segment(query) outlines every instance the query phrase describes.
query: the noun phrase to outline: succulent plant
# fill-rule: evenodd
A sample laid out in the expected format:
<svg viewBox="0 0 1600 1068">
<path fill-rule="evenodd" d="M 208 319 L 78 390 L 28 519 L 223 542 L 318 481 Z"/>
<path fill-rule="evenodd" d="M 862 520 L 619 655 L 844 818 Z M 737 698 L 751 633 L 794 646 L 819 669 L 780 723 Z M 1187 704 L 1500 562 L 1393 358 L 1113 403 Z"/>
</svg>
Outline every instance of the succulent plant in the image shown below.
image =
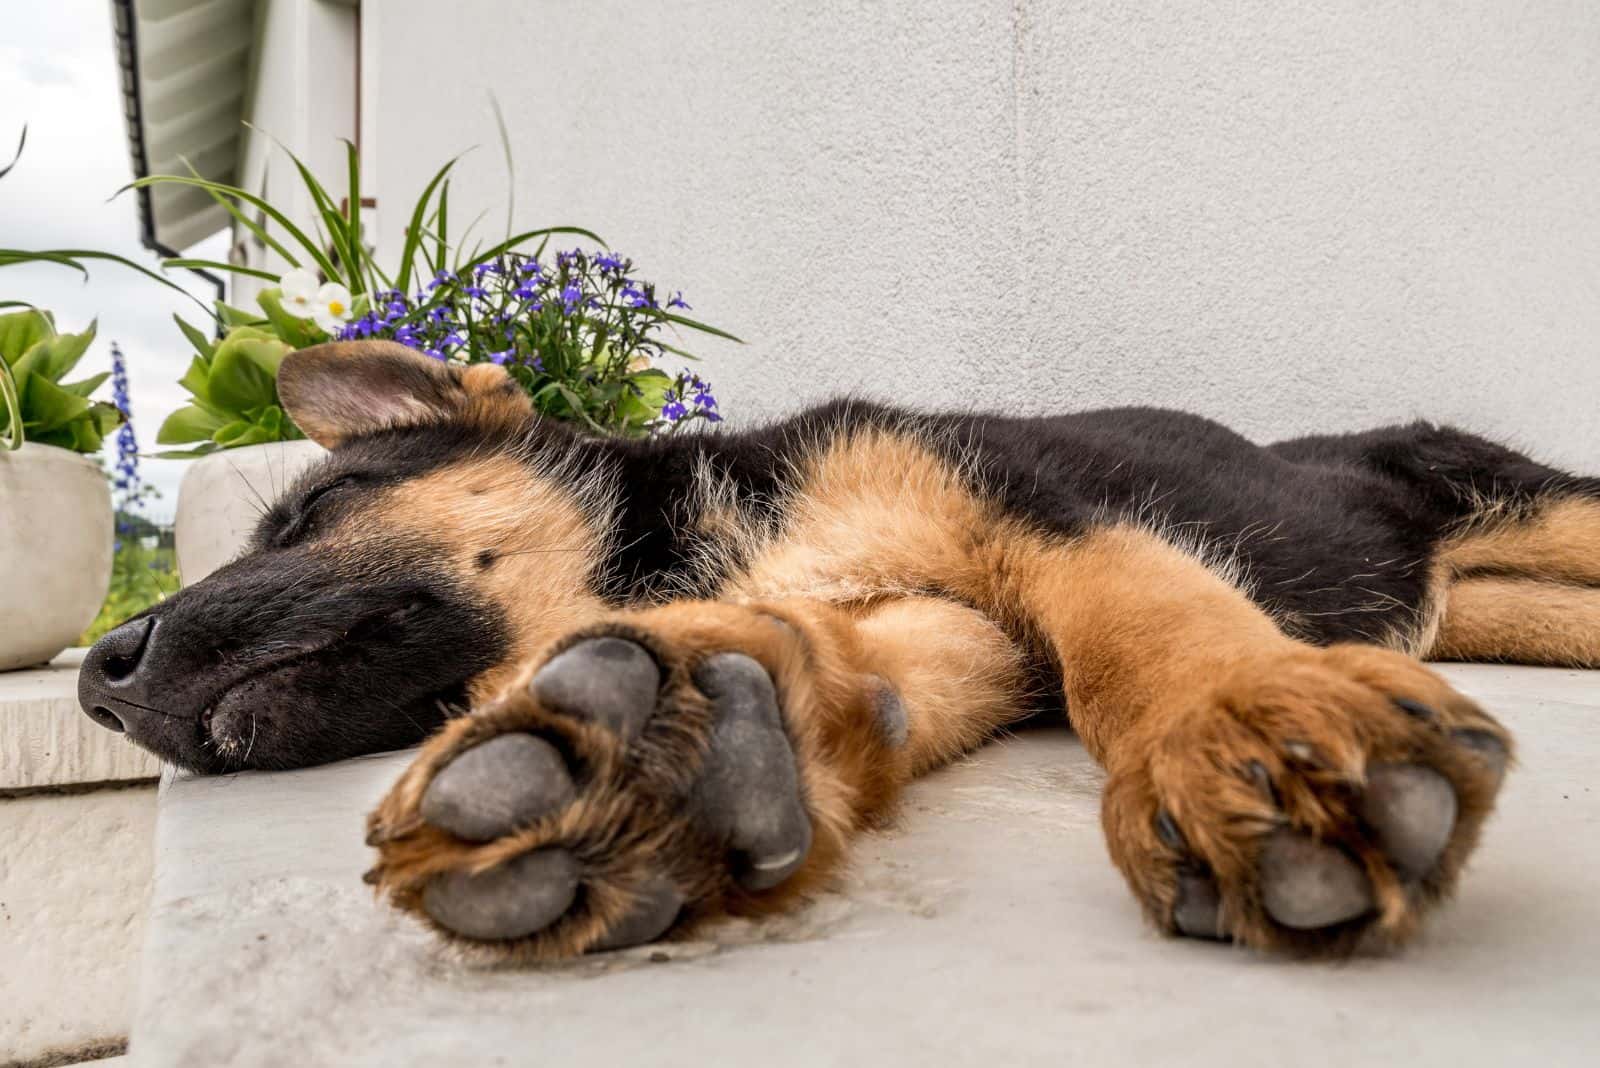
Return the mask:
<svg viewBox="0 0 1600 1068">
<path fill-rule="evenodd" d="M 113 405 L 91 399 L 91 394 L 107 380 L 109 371 L 71 383 L 62 380 L 74 369 L 95 337 L 95 324 L 80 334 L 58 333 L 52 314 L 34 308 L 0 315 L 0 419 L 0 438 L 8 447 L 17 448 L 25 441 L 62 447 L 85 454 L 100 450 L 104 437 L 121 423 L 123 416 Z"/>
<path fill-rule="evenodd" d="M 193 397 L 190 403 L 169 415 L 158 431 L 157 442 L 164 445 L 198 443 L 192 449 L 160 454 L 166 457 L 200 456 L 221 449 L 304 438 L 280 405 L 275 381 L 280 362 L 294 347 L 280 339 L 269 323 L 233 325 L 220 340 L 209 341 L 202 332 L 179 319 L 179 324 L 197 351 L 180 383 Z M 234 308 L 223 311 L 240 315 Z"/>
</svg>

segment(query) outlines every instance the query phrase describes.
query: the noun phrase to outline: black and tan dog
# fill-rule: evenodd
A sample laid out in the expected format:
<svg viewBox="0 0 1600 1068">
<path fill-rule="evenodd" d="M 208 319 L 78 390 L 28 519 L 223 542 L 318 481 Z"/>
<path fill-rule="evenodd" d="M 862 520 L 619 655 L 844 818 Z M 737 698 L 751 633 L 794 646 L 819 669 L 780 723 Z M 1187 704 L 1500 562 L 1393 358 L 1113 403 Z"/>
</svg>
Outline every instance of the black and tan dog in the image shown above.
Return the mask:
<svg viewBox="0 0 1600 1068">
<path fill-rule="evenodd" d="M 282 366 L 281 394 L 299 425 L 334 451 L 266 514 L 248 555 L 104 638 L 85 663 L 81 697 L 89 714 L 174 763 L 204 771 L 298 766 L 429 741 L 369 821 L 377 886 L 451 938 L 509 958 L 542 959 L 652 940 L 714 913 L 779 909 L 838 871 L 855 832 L 883 818 L 903 785 L 1054 699 L 1107 774 L 1102 817 L 1112 856 L 1153 922 L 1170 931 L 1319 954 L 1401 942 L 1453 887 L 1491 808 L 1512 749 L 1507 732 L 1415 659 L 1421 656 L 1600 667 L 1600 480 L 1567 476 L 1479 438 L 1423 424 L 1260 447 L 1200 417 L 1138 408 L 1035 419 L 913 414 L 861 403 L 832 404 L 758 430 L 636 442 L 590 438 L 534 418 L 523 394 L 497 367 L 448 368 L 388 343 L 352 343 L 296 352 Z"/>
</svg>

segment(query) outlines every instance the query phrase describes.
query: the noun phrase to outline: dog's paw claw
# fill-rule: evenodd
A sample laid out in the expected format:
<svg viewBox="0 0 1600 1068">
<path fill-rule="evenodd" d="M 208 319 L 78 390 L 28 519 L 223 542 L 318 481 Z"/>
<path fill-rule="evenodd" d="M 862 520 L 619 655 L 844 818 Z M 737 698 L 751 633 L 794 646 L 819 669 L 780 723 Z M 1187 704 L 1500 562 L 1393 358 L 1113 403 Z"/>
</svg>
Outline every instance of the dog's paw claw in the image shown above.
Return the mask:
<svg viewBox="0 0 1600 1068">
<path fill-rule="evenodd" d="M 1453 739 L 1471 751 L 1488 766 L 1497 785 L 1502 780 L 1510 762 L 1510 756 L 1507 745 L 1500 737 L 1488 731 L 1476 729 L 1463 729 L 1453 732 Z"/>
<path fill-rule="evenodd" d="M 1184 871 L 1179 874 L 1177 882 L 1177 895 L 1173 913 L 1173 921 L 1180 933 L 1191 937 L 1214 940 L 1225 939 L 1225 934 L 1221 925 L 1219 890 L 1214 880 L 1204 873 Z"/>
</svg>

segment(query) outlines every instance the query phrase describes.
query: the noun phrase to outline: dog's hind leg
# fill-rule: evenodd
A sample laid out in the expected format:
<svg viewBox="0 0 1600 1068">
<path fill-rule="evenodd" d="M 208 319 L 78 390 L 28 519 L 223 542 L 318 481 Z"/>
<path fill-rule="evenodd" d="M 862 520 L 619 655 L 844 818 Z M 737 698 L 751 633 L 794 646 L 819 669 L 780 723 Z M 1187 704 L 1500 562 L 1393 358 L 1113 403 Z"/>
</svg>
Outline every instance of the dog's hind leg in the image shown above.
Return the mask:
<svg viewBox="0 0 1600 1068">
<path fill-rule="evenodd" d="M 565 639 L 498 699 L 449 725 L 430 741 L 370 819 L 371 840 L 381 852 L 372 877 L 394 904 L 425 917 L 443 935 L 498 959 L 546 959 L 652 941 L 698 917 L 724 912 L 751 913 L 779 908 L 836 871 L 850 836 L 884 815 L 904 782 L 979 742 L 1022 711 L 1027 688 L 1020 654 L 995 624 L 973 609 L 934 598 L 908 597 L 853 611 L 804 600 L 751 605 L 687 601 L 615 616 Z"/>
<path fill-rule="evenodd" d="M 1452 577 L 1504 576 L 1600 588 L 1600 489 L 1592 494 L 1562 494 L 1540 499 L 1526 515 L 1497 516 L 1492 510 L 1468 524 L 1439 548 L 1438 559 Z"/>
<path fill-rule="evenodd" d="M 1441 625 L 1435 643 L 1426 655 L 1429 659 L 1500 662 L 1600 669 L 1600 586 L 1584 587 L 1561 582 L 1515 577 L 1481 576 L 1457 580 L 1447 587 Z"/>
<path fill-rule="evenodd" d="M 1565 494 L 1538 500 L 1529 511 L 1497 516 L 1492 510 L 1444 542 L 1436 557 L 1436 571 L 1442 578 L 1442 610 L 1438 632 L 1424 655 L 1432 659 L 1489 661 L 1600 668 L 1600 495 Z"/>
</svg>

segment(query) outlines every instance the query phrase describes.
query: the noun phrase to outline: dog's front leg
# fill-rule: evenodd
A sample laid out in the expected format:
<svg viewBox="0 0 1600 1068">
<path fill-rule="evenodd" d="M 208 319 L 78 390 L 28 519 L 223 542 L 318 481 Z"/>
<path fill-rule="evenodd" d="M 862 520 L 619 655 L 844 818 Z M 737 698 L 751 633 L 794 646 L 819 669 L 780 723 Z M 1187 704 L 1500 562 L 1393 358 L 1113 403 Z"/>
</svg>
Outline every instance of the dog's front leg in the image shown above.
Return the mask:
<svg viewBox="0 0 1600 1068">
<path fill-rule="evenodd" d="M 372 878 L 393 903 L 426 919 L 444 936 L 491 957 L 534 961 L 648 942 L 719 912 L 753 913 L 782 907 L 834 872 L 853 833 L 882 814 L 908 778 L 977 743 L 1017 712 L 1023 685 L 1018 653 L 995 625 L 969 607 L 913 596 L 854 610 L 797 600 L 758 605 L 687 602 L 614 616 L 566 637 L 496 698 L 435 736 L 370 819 L 370 840 L 380 851 Z"/>
<path fill-rule="evenodd" d="M 1351 645 L 1317 648 L 1291 639 L 1228 577 L 1145 531 L 1111 526 L 1021 558 L 1009 570 L 1013 598 L 1059 654 L 1071 721 L 1108 772 L 1102 818 L 1112 856 L 1151 919 L 1167 931 L 1311 953 L 1340 953 L 1368 940 L 1395 944 L 1413 933 L 1422 914 L 1451 890 L 1494 800 L 1510 753 L 1510 738 L 1497 723 L 1417 661 L 1378 647 Z"/>
</svg>

